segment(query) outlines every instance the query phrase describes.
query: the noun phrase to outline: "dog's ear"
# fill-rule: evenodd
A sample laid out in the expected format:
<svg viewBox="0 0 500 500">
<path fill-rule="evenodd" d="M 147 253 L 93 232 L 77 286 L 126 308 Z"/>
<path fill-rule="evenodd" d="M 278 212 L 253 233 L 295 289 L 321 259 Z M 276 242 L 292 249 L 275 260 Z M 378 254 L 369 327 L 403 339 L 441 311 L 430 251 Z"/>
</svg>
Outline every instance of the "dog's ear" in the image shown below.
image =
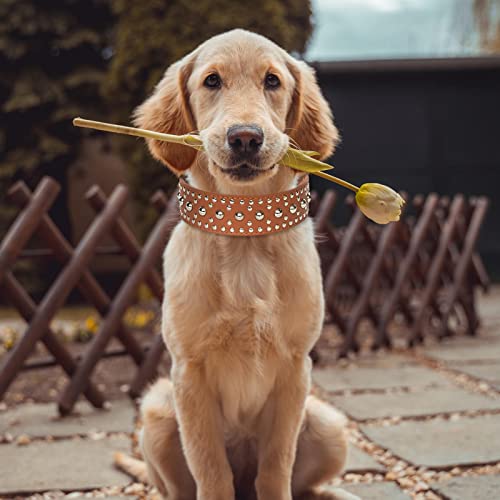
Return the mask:
<svg viewBox="0 0 500 500">
<path fill-rule="evenodd" d="M 160 82 L 156 86 L 151 96 L 134 111 L 133 122 L 138 127 L 158 132 L 179 135 L 189 133 L 196 129 L 195 121 L 189 103 L 187 84 L 195 59 L 189 55 L 185 58 L 175 63 L 168 68 Z M 148 144 L 151 154 L 178 174 L 191 166 L 195 160 L 197 151 L 187 146 L 179 145 L 151 139 L 147 139 Z"/>
<path fill-rule="evenodd" d="M 288 66 L 295 80 L 295 86 L 292 101 L 287 118 L 287 129 L 291 138 L 295 140 L 302 150 L 312 150 L 320 153 L 318 159 L 325 159 L 332 154 L 339 140 L 339 133 L 333 122 L 332 112 L 317 83 L 313 68 L 301 61 L 290 60 Z"/>
</svg>

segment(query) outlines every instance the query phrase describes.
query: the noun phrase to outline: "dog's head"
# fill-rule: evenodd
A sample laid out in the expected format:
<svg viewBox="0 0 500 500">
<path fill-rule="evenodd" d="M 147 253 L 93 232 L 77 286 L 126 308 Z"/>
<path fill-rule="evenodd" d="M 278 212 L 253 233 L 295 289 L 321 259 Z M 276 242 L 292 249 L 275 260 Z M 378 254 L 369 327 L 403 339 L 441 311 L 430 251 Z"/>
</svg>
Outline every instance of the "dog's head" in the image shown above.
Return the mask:
<svg viewBox="0 0 500 500">
<path fill-rule="evenodd" d="M 318 151 L 321 159 L 327 157 L 332 153 L 339 136 L 332 120 L 331 111 L 318 86 L 312 68 L 288 55 L 285 51 L 266 38 L 243 30 L 234 30 L 210 39 L 181 60 L 170 66 L 150 97 L 135 111 L 135 124 L 140 127 L 156 131 L 173 134 L 199 133 L 203 141 L 205 152 L 200 153 L 188 147 L 152 140 L 148 141 L 151 153 L 177 173 L 196 167 L 215 181 L 211 183 L 223 189 L 261 184 L 267 179 L 282 175 L 293 175 L 293 170 L 277 167 L 278 162 L 286 152 L 290 137 L 293 144 L 301 149 Z"/>
</svg>

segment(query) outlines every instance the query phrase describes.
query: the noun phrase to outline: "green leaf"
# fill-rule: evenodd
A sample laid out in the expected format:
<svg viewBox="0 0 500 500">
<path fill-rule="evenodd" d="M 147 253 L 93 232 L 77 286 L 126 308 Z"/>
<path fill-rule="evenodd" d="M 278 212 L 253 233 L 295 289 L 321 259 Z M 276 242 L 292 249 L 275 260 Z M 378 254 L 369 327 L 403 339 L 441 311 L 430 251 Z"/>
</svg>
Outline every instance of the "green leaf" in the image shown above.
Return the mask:
<svg viewBox="0 0 500 500">
<path fill-rule="evenodd" d="M 311 151 L 301 151 L 293 148 L 289 148 L 281 160 L 282 164 L 295 169 L 310 173 L 318 172 L 333 169 L 333 167 L 312 157 L 314 155 L 318 155 L 318 153 Z"/>
</svg>

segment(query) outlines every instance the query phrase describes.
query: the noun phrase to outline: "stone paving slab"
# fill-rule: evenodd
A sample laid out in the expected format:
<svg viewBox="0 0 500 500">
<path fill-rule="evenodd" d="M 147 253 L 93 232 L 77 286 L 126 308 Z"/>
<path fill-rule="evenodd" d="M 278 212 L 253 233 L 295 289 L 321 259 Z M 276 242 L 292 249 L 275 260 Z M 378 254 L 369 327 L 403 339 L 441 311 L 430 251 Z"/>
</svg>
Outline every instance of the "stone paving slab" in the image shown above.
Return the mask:
<svg viewBox="0 0 500 500">
<path fill-rule="evenodd" d="M 447 386 L 451 386 L 450 382 L 438 372 L 423 366 L 408 365 L 384 367 L 380 366 L 368 367 L 365 365 L 360 367 L 352 366 L 346 368 L 334 367 L 313 370 L 313 378 L 315 382 L 328 391 L 354 390 L 365 389 L 386 389 L 404 387 Z"/>
<path fill-rule="evenodd" d="M 0 484 L 0 494 L 27 493 L 55 490 L 70 491 L 77 491 L 94 489 L 110 486 L 122 486 L 131 483 L 130 478 L 113 467 L 113 452 L 118 451 L 130 451 L 130 439 L 119 437 L 112 437 L 94 441 L 87 439 L 70 439 L 51 442 L 41 441 L 35 441 L 26 446 L 18 446 L 14 444 L 8 444 L 0 445 L 0 469 L 2 477 Z"/>
<path fill-rule="evenodd" d="M 35 437 L 51 436 L 60 437 L 89 433 L 91 431 L 116 432 L 132 432 L 134 427 L 135 409 L 133 403 L 127 399 L 113 402 L 111 411 L 95 409 L 86 402 L 80 402 L 76 405 L 75 414 L 62 418 L 58 416 L 56 404 L 24 404 L 0 413 L 0 435 L 8 433 L 14 436 L 24 434 Z"/>
<path fill-rule="evenodd" d="M 494 386 L 500 386 L 500 363 L 487 363 L 485 364 L 459 364 L 452 366 L 452 368 L 477 378 L 482 379 Z"/>
<path fill-rule="evenodd" d="M 377 394 L 370 393 L 331 397 L 334 404 L 355 419 L 362 420 L 373 418 L 389 417 L 394 416 L 413 417 L 468 410 L 491 409 L 500 409 L 500 398 L 495 399 L 476 393 L 469 392 L 455 387 L 445 388 L 419 389 L 413 392 L 404 392 Z"/>
<path fill-rule="evenodd" d="M 425 355 L 440 361 L 449 362 L 455 362 L 459 361 L 463 362 L 474 361 L 498 361 L 500 358 L 500 341 L 494 340 L 475 338 L 470 339 L 465 339 L 458 341 L 454 341 L 430 348 L 423 351 Z"/>
<path fill-rule="evenodd" d="M 351 444 L 350 443 L 349 447 L 347 460 L 345 468 L 345 472 L 352 472 L 356 473 L 365 472 L 385 472 L 386 468 L 371 457 L 370 455 Z"/>
<path fill-rule="evenodd" d="M 480 499 L 491 500 L 500 498 L 500 476 L 483 475 L 485 476 L 460 477 L 444 482 L 430 483 L 432 489 L 442 495 L 449 500 L 478 500 Z"/>
<path fill-rule="evenodd" d="M 96 498 L 105 498 L 109 500 L 138 500 L 139 497 L 132 496 L 128 496 L 122 495 L 124 496 L 117 496 L 114 495 L 110 496 L 101 496 Z M 85 496 L 79 496 L 75 497 L 71 496 L 71 500 L 87 500 L 94 499 L 97 497 Z"/>
<path fill-rule="evenodd" d="M 500 427 L 500 414 L 490 416 L 480 416 L 472 418 L 461 418 L 455 421 L 447 420 L 435 420 L 415 422 L 404 422 L 397 425 L 385 427 L 370 425 L 362 425 L 361 429 L 368 438 L 405 460 L 416 465 L 439 469 L 461 465 L 484 464 L 500 461 L 500 449 L 498 437 L 498 431 Z"/>
<path fill-rule="evenodd" d="M 341 488 L 354 495 L 362 500 L 410 500 L 410 496 L 399 488 L 394 482 L 377 482 L 369 484 L 355 484 L 351 485 L 347 484 L 343 484 Z M 351 497 L 345 496 L 343 498 L 342 494 L 338 494 L 336 488 L 329 488 L 329 490 L 337 495 L 339 500 L 350 500 Z"/>
<path fill-rule="evenodd" d="M 132 496 L 128 496 L 122 495 L 124 496 L 117 496 L 114 495 L 110 496 L 101 496 L 96 498 L 105 498 L 109 500 L 138 500 L 139 497 Z M 97 497 L 85 496 L 76 496 L 78 497 L 71 496 L 71 500 L 87 500 L 94 499 Z"/>
</svg>

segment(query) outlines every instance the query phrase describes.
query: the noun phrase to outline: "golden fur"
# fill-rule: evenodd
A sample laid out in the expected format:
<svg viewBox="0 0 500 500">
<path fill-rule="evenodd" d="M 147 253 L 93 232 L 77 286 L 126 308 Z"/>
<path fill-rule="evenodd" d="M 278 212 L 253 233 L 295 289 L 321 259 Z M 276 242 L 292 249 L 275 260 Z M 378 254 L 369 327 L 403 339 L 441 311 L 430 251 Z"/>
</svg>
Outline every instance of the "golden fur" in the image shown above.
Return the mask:
<svg viewBox="0 0 500 500">
<path fill-rule="evenodd" d="M 140 478 L 147 477 L 167 499 L 229 500 L 233 499 L 288 500 L 292 498 L 320 498 L 317 486 L 340 472 L 344 464 L 347 448 L 342 417 L 332 408 L 309 394 L 311 367 L 309 353 L 321 332 L 324 307 L 319 259 L 315 246 L 311 219 L 280 234 L 254 238 L 219 237 L 181 223 L 175 227 L 164 255 L 165 300 L 163 306 L 163 336 L 172 358 L 171 381 L 163 379 L 152 386 L 141 405 L 144 425 L 141 441 L 146 465 L 120 455 L 117 463 Z M 203 139 L 206 153 L 199 153 L 189 148 L 150 140 L 151 153 L 175 172 L 187 174 L 190 183 L 198 188 L 221 193 L 267 194 L 295 186 L 300 173 L 276 165 L 286 150 L 290 136 L 302 149 L 318 151 L 323 159 L 332 153 L 338 137 L 329 108 L 318 87 L 312 69 L 265 38 L 247 31 L 235 30 L 210 39 L 167 70 L 151 97 L 138 108 L 135 119 L 137 126 L 167 133 L 182 134 L 197 130 Z M 250 180 L 236 180 L 224 171 L 230 159 L 225 134 L 233 124 L 257 124 L 266 136 L 259 155 L 260 174 Z M 207 74 L 218 72 L 224 83 L 217 92 L 202 85 Z M 278 90 L 264 90 L 262 82 L 269 71 L 278 76 L 282 84 Z"/>
</svg>

